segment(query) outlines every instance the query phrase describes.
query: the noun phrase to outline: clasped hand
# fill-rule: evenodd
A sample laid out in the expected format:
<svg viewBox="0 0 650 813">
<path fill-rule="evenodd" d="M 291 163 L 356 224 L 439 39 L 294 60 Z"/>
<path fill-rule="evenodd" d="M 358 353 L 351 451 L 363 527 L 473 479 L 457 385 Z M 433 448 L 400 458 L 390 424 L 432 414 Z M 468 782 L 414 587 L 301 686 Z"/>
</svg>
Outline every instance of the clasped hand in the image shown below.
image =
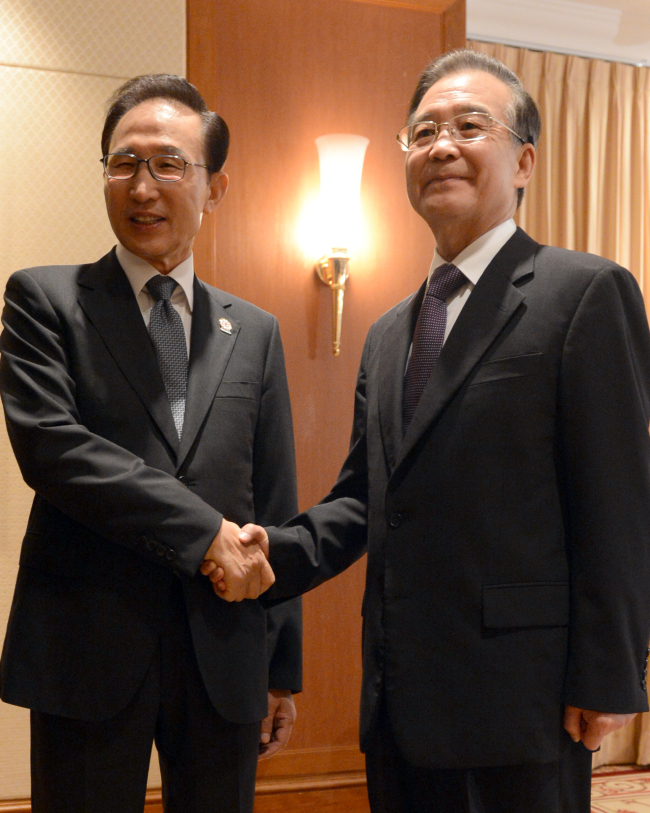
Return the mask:
<svg viewBox="0 0 650 813">
<path fill-rule="evenodd" d="M 268 538 L 261 528 L 264 539 L 258 534 L 254 536 L 241 531 L 238 525 L 223 518 L 220 529 L 207 552 L 200 568 L 201 573 L 209 578 L 217 595 L 228 601 L 240 601 L 244 599 L 255 599 L 272 585 L 276 579 L 268 562 Z"/>
</svg>

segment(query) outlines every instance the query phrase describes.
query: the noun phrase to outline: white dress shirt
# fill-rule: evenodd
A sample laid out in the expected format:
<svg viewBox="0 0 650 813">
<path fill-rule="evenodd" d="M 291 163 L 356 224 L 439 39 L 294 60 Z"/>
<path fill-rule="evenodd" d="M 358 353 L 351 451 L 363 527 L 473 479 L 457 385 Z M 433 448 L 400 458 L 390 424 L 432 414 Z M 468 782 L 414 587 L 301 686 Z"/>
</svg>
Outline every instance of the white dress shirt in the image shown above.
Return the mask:
<svg viewBox="0 0 650 813">
<path fill-rule="evenodd" d="M 145 286 L 148 281 L 159 273 L 152 265 L 132 253 L 118 243 L 116 250 L 116 256 L 125 273 L 132 288 L 147 328 L 149 327 L 151 309 L 155 301 L 153 297 Z M 193 285 L 194 281 L 193 256 L 191 253 L 188 258 L 171 271 L 168 276 L 172 277 L 178 284 L 171 297 L 171 304 L 180 315 L 184 328 L 189 358 L 193 303 Z"/>
<path fill-rule="evenodd" d="M 453 264 L 464 274 L 468 281 L 447 299 L 447 320 L 444 339 L 445 342 L 454 324 L 471 293 L 484 271 L 495 256 L 516 231 L 516 225 L 513 219 L 509 219 L 484 234 L 468 246 L 453 260 Z M 439 266 L 448 263 L 439 254 L 436 248 L 428 276 L 429 282 Z"/>
</svg>

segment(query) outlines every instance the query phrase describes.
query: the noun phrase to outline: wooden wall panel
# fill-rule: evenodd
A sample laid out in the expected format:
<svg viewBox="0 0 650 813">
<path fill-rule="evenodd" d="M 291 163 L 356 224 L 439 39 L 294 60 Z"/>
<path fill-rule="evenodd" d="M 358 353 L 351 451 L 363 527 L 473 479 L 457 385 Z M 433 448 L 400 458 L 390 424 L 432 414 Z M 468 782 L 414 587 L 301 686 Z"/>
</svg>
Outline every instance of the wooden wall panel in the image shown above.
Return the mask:
<svg viewBox="0 0 650 813">
<path fill-rule="evenodd" d="M 430 11 L 390 1 L 346 0 L 188 0 L 188 76 L 231 127 L 232 145 L 226 169 L 230 177 L 230 190 L 216 213 L 207 218 L 195 247 L 195 265 L 201 277 L 264 308 L 278 316 L 285 346 L 295 423 L 301 508 L 310 506 L 329 491 L 346 453 L 349 439 L 356 374 L 367 329 L 383 312 L 417 288 L 427 272 L 433 248 L 430 232 L 409 207 L 404 187 L 403 158 L 394 137 L 403 124 L 411 94 L 424 65 L 442 51 L 465 44 L 465 0 L 435 0 Z M 365 565 L 363 561 L 305 598 L 305 692 L 297 698 L 299 717 L 289 751 L 259 765 L 259 812 L 292 809 L 362 810 L 354 800 L 363 797 L 363 760 L 357 749 L 361 625 L 360 611 Z M 369 239 L 353 256 L 344 309 L 341 356 L 334 358 L 331 349 L 331 293 L 313 275 L 314 253 L 304 249 L 295 234 L 305 206 L 318 190 L 319 173 L 315 137 L 332 132 L 358 133 L 370 138 L 362 180 L 362 204 Z M 282 800 L 292 792 L 292 804 Z"/>
</svg>

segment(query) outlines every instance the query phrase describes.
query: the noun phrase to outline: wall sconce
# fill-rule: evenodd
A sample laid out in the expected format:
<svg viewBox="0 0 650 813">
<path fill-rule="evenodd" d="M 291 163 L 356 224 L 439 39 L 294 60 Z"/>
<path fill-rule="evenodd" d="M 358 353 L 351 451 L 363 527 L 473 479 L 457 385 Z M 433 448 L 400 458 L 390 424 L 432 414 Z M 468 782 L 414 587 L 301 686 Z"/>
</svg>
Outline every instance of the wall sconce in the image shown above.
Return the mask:
<svg viewBox="0 0 650 813">
<path fill-rule="evenodd" d="M 360 228 L 360 183 L 365 153 L 369 140 L 363 136 L 346 134 L 320 136 L 316 141 L 319 156 L 321 183 L 320 208 L 321 243 L 329 247 L 329 251 L 316 262 L 315 270 L 321 280 L 331 288 L 333 296 L 333 354 L 338 357 L 340 350 L 341 325 L 345 284 L 348 277 L 348 250 L 354 243 Z"/>
</svg>

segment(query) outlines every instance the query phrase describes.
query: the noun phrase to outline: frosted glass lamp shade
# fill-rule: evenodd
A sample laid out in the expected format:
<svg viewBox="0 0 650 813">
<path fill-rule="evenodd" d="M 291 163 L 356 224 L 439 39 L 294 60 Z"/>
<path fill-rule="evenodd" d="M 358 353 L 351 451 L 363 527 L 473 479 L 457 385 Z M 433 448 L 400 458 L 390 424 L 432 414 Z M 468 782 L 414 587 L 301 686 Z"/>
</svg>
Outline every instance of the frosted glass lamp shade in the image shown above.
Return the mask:
<svg viewBox="0 0 650 813">
<path fill-rule="evenodd" d="M 363 136 L 347 134 L 323 135 L 316 139 L 320 165 L 321 187 L 320 200 L 322 239 L 325 244 L 332 248 L 348 249 L 353 244 L 360 225 L 360 186 L 364 157 L 369 140 Z"/>
</svg>

